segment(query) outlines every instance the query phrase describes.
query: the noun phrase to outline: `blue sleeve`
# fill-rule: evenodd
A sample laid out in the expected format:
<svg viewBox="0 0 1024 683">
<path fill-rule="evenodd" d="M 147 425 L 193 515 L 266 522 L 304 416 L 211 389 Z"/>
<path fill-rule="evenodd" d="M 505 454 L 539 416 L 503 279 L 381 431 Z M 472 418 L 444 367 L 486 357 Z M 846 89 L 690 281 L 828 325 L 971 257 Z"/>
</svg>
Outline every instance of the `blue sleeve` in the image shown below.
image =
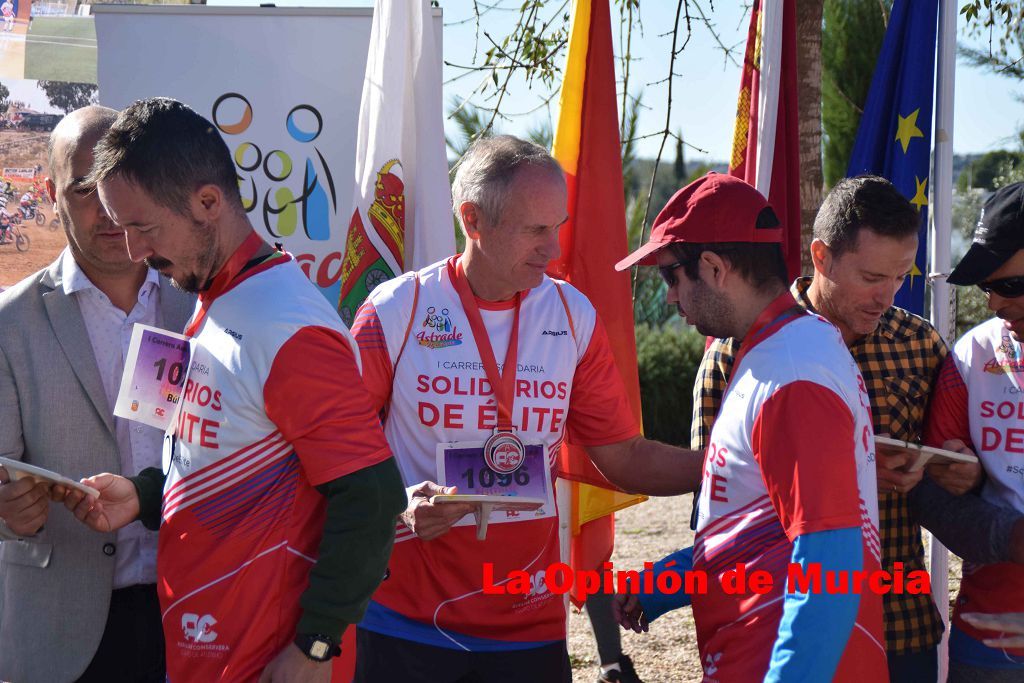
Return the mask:
<svg viewBox="0 0 1024 683">
<path fill-rule="evenodd" d="M 789 593 L 788 588 L 784 600 L 784 611 L 772 652 L 769 670 L 764 679 L 765 683 L 831 681 L 853 628 L 859 607 L 860 595 L 852 591 L 846 594 L 812 593 Z M 863 569 L 863 552 L 861 530 L 855 527 L 804 534 L 795 539 L 791 562 L 806 566 L 819 563 L 824 577 L 826 571 L 854 571 Z"/>
<path fill-rule="evenodd" d="M 640 573 L 642 587 L 645 582 L 645 576 L 651 574 L 652 583 L 655 587 L 653 592 L 649 593 L 639 592 L 638 598 L 648 621 L 653 622 L 656 618 L 669 611 L 690 605 L 692 597 L 683 590 L 671 593 L 662 593 L 657 590 L 657 577 L 668 570 L 680 573 L 693 570 L 693 547 L 688 547 L 671 554 L 656 563 L 651 571 L 645 570 Z"/>
</svg>

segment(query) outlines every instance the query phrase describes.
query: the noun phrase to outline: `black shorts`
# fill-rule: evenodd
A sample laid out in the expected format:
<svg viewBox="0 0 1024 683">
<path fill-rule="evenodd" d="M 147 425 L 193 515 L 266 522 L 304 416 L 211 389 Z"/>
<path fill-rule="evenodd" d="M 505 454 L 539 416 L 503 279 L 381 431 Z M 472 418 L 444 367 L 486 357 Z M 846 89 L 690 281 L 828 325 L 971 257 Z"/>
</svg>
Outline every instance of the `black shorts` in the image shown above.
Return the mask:
<svg viewBox="0 0 1024 683">
<path fill-rule="evenodd" d="M 357 633 L 356 664 L 354 683 L 388 683 L 400 681 L 406 683 L 572 683 L 572 673 L 565 641 L 530 649 L 489 652 L 471 652 L 427 645 L 358 628 Z"/>
</svg>

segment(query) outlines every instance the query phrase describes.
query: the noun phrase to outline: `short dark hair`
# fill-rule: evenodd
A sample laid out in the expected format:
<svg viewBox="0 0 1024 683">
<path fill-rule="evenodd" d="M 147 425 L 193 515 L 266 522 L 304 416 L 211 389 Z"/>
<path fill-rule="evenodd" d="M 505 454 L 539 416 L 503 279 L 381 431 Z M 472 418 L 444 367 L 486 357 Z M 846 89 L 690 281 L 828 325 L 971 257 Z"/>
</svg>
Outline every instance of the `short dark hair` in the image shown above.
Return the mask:
<svg viewBox="0 0 1024 683">
<path fill-rule="evenodd" d="M 673 242 L 668 246 L 675 257 L 682 262 L 687 278 L 692 281 L 697 280 L 699 276 L 699 257 L 704 252 L 712 252 L 729 262 L 732 267 L 754 287 L 761 288 L 774 284 L 785 286 L 788 284 L 788 275 L 780 243 L 755 243 L 747 242 L 725 243 L 699 243 Z"/>
<path fill-rule="evenodd" d="M 213 124 L 186 105 L 173 99 L 160 97 L 136 101 L 119 114 L 110 129 L 99 142 L 95 150 L 93 169 L 85 182 L 91 186 L 117 175 L 140 187 L 159 204 L 183 215 L 188 215 L 189 200 L 193 192 L 203 185 L 212 184 L 220 188 L 230 204 L 242 210 L 237 174 L 229 149 Z"/>
<path fill-rule="evenodd" d="M 916 208 L 887 179 L 872 175 L 861 175 L 840 180 L 825 198 L 816 216 L 813 227 L 813 237 L 826 243 L 836 257 L 855 249 L 860 230 L 866 228 L 881 236 L 902 240 L 918 234 L 921 218 Z"/>
</svg>

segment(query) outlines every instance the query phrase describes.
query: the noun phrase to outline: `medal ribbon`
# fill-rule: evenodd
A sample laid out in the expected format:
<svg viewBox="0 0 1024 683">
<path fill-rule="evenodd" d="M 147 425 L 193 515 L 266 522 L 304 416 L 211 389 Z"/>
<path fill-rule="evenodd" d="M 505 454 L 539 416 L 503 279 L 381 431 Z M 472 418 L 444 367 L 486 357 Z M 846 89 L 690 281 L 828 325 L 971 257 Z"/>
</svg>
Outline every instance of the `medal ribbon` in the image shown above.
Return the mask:
<svg viewBox="0 0 1024 683">
<path fill-rule="evenodd" d="M 214 278 L 209 288 L 199 294 L 200 308 L 186 327 L 184 333 L 187 337 L 192 337 L 200 326 L 214 300 L 223 293 L 240 273 L 264 243 L 261 237 L 255 231 L 250 234 L 229 259 Z"/>
<path fill-rule="evenodd" d="M 793 318 L 808 314 L 806 310 L 799 307 L 791 293 L 788 290 L 775 299 L 758 315 L 744 339 L 742 340 L 740 349 L 736 356 L 732 367 L 736 369 L 748 351 L 775 332 L 786 322 Z M 731 375 L 729 385 L 733 377 Z"/>
<path fill-rule="evenodd" d="M 487 377 L 492 386 L 497 401 L 498 415 L 498 431 L 513 432 L 512 414 L 517 363 L 519 320 L 522 292 L 517 292 L 515 296 L 514 312 L 508 347 L 505 357 L 503 372 L 499 373 L 495 355 L 475 297 L 466 278 L 460 259 L 456 265 L 453 285 L 458 293 L 469 323 Z"/>
</svg>

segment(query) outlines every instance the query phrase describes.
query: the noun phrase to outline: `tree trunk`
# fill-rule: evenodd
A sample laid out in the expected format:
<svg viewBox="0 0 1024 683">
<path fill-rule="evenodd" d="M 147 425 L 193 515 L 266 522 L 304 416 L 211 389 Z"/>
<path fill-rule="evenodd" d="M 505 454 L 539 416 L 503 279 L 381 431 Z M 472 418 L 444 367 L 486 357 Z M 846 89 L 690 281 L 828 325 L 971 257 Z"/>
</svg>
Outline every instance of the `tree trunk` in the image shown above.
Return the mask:
<svg viewBox="0 0 1024 683">
<path fill-rule="evenodd" d="M 821 53 L 822 21 L 824 0 L 796 0 L 797 12 L 797 52 L 798 114 L 801 212 L 801 269 L 803 274 L 813 273 L 809 249 L 812 238 L 813 222 L 823 197 L 821 102 L 821 88 L 822 70 Z"/>
</svg>

